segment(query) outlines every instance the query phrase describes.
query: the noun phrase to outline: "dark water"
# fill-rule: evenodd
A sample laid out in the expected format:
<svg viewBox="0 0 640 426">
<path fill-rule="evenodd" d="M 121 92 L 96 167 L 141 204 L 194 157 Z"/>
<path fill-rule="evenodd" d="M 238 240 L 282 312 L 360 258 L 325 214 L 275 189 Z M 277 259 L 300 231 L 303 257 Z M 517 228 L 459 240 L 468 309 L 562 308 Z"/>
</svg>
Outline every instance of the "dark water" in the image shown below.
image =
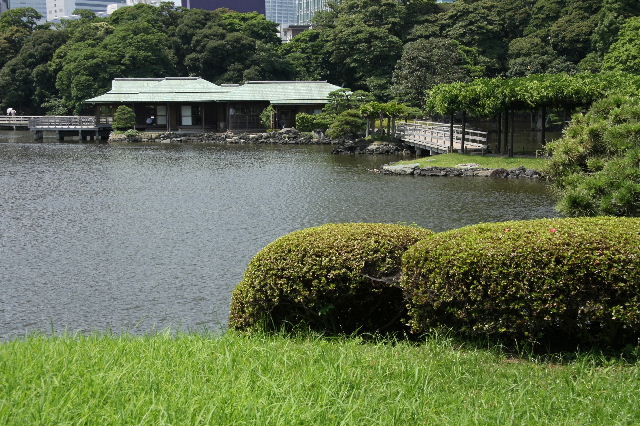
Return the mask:
<svg viewBox="0 0 640 426">
<path fill-rule="evenodd" d="M 329 147 L 249 146 L 122 146 L 50 144 L 0 143 L 0 338 L 16 337 L 30 331 L 125 330 L 137 333 L 166 328 L 179 329 L 219 328 L 226 323 L 231 293 L 252 256 L 272 240 L 291 231 L 324 223 L 354 221 L 415 223 L 438 231 L 481 222 L 554 216 L 553 201 L 544 184 L 534 182 L 465 178 L 424 178 L 380 176 L 366 171 L 396 158 L 376 157 L 331 156 Z"/>
</svg>

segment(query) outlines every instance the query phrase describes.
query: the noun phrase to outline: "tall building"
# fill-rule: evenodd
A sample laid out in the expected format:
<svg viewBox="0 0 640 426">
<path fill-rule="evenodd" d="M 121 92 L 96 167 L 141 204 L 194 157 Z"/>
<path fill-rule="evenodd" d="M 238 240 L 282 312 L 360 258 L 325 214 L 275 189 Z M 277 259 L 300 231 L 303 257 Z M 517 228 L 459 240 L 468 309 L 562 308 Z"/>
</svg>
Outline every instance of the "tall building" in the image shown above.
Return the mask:
<svg viewBox="0 0 640 426">
<path fill-rule="evenodd" d="M 9 8 L 9 0 L 0 0 L 0 13 L 2 13 L 8 10 Z"/>
<path fill-rule="evenodd" d="M 265 14 L 265 0 L 182 0 L 182 6 L 188 8 L 210 10 L 214 10 L 220 8 L 226 8 L 240 12 L 257 12 Z"/>
<path fill-rule="evenodd" d="M 90 10 L 98 14 L 106 13 L 108 5 L 113 3 L 113 0 L 46 0 L 46 17 L 48 21 L 58 20 L 62 18 L 72 17 L 71 16 L 76 9 L 85 9 Z"/>
<path fill-rule="evenodd" d="M 270 21 L 278 23 L 281 27 L 293 24 L 297 24 L 297 0 L 265 0 L 266 18 Z"/>
<path fill-rule="evenodd" d="M 323 10 L 328 10 L 328 5 L 327 7 L 328 0 L 297 0 L 297 23 L 301 25 L 307 25 L 311 24 L 312 19 L 316 12 Z"/>
<path fill-rule="evenodd" d="M 47 17 L 47 11 L 46 0 L 2 0 L 0 3 L 0 10 L 2 11 L 12 9 L 30 7 L 34 8 L 37 11 L 45 18 Z M 6 9 L 3 8 L 6 7 Z"/>
</svg>

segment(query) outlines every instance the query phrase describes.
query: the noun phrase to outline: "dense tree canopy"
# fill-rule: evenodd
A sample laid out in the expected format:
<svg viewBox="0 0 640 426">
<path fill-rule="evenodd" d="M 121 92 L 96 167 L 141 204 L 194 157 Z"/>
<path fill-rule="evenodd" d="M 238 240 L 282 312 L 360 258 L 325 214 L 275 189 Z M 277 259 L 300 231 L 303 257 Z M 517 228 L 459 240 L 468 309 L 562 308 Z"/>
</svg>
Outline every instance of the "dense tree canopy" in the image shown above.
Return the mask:
<svg viewBox="0 0 640 426">
<path fill-rule="evenodd" d="M 276 25 L 257 13 L 239 13 L 223 9 L 215 11 L 177 8 L 168 2 L 156 7 L 143 4 L 119 9 L 106 19 L 86 10 L 76 10 L 81 19 L 54 24 L 38 25 L 41 16 L 32 8 L 13 9 L 0 15 L 0 107 L 17 107 L 22 112 L 76 113 L 83 111 L 82 100 L 106 92 L 114 77 L 200 76 L 216 83 L 235 83 L 255 79 L 327 80 L 342 87 L 368 91 L 380 102 L 394 100 L 422 107 L 425 90 L 441 83 L 465 82 L 472 78 L 526 77 L 530 75 L 606 71 L 611 70 L 638 73 L 638 21 L 640 3 L 636 0 L 457 0 L 452 3 L 437 3 L 433 0 L 343 0 L 330 3 L 330 10 L 315 15 L 313 28 L 282 45 L 277 35 Z"/>
</svg>

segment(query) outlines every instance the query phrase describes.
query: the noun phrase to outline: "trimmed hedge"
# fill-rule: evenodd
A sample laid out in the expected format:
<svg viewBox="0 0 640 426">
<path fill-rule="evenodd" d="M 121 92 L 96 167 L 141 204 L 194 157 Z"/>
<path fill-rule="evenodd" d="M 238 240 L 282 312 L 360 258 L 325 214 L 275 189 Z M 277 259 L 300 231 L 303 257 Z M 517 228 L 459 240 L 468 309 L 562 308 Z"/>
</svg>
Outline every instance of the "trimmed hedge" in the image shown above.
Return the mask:
<svg viewBox="0 0 640 426">
<path fill-rule="evenodd" d="M 433 232 L 422 228 L 401 225 L 352 223 L 348 224 L 331 224 L 294 232 L 275 241 L 262 250 L 250 263 L 243 280 L 233 292 L 229 327 L 238 330 L 271 330 L 302 325 L 313 330 L 330 333 L 375 332 L 397 331 L 404 328 L 406 308 L 398 283 L 402 256 L 409 247 Z"/>
<path fill-rule="evenodd" d="M 414 245 L 404 256 L 402 285 L 409 304 L 410 325 L 413 332 L 422 332 L 444 325 L 470 337 L 488 336 L 509 341 L 517 340 L 550 345 L 554 347 L 572 345 L 618 346 L 637 343 L 640 332 L 640 219 L 605 218 L 553 219 L 476 225 L 435 235 Z"/>
</svg>

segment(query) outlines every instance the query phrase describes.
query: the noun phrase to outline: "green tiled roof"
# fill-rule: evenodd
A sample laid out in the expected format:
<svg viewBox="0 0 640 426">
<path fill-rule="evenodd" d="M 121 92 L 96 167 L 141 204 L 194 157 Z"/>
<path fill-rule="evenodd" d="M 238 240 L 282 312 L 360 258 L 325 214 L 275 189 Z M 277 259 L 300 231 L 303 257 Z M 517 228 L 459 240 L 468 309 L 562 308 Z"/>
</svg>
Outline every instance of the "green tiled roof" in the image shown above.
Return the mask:
<svg viewBox="0 0 640 426">
<path fill-rule="evenodd" d="M 122 78 L 114 79 L 112 83 L 112 90 L 103 95 L 89 99 L 85 102 L 92 103 L 114 103 L 137 102 L 206 102 L 214 100 L 220 95 L 232 89 L 232 88 L 218 86 L 203 79 L 195 77 L 168 77 L 166 78 Z"/>
<path fill-rule="evenodd" d="M 308 103 L 326 103 L 329 93 L 341 88 L 324 81 L 267 81 L 263 82 L 257 81 L 251 81 L 221 96 L 220 100 L 229 101 L 269 101 L 274 104 L 283 103 L 282 101 L 287 101 L 287 103 L 301 104 Z"/>
<path fill-rule="evenodd" d="M 197 77 L 169 78 L 123 78 L 113 80 L 111 91 L 103 95 L 86 100 L 90 103 L 108 103 L 147 102 L 151 103 L 170 102 L 217 102 L 267 101 L 277 105 L 313 105 L 326 103 L 329 93 L 341 88 L 323 81 L 311 82 L 285 81 L 252 81 L 242 85 L 227 85 L 219 86 Z"/>
</svg>

